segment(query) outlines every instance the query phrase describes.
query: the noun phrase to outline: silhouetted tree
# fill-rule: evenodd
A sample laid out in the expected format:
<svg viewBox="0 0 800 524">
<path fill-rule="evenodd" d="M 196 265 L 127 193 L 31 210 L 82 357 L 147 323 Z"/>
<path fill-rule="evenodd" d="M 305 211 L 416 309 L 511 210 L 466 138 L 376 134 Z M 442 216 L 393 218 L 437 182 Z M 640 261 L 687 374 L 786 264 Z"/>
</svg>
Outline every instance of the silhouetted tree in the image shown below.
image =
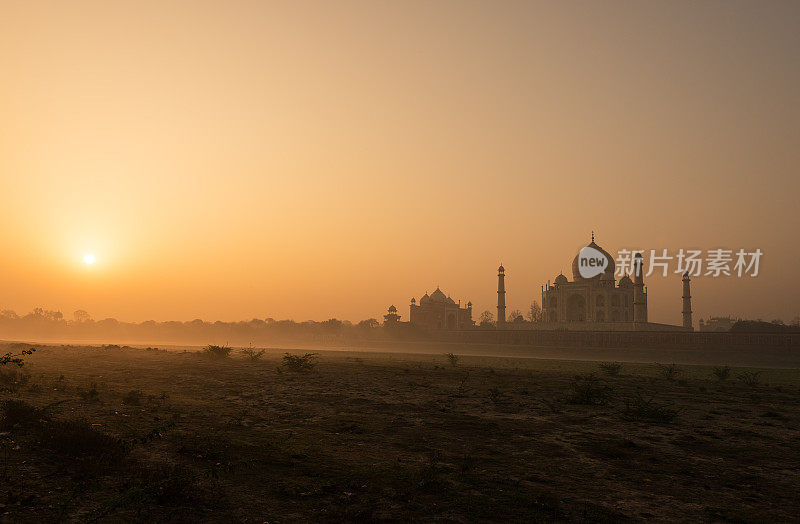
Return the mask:
<svg viewBox="0 0 800 524">
<path fill-rule="evenodd" d="M 480 314 L 479 319 L 479 326 L 486 327 L 494 325 L 494 315 L 490 311 L 486 310 Z"/>
<path fill-rule="evenodd" d="M 61 321 L 63 318 L 63 314 L 59 311 L 46 310 L 40 307 L 37 307 L 30 313 L 23 318 L 34 320 L 57 321 Z"/>
<path fill-rule="evenodd" d="M 336 332 L 340 330 L 344 322 L 334 318 L 325 321 L 321 323 L 322 327 L 327 330 Z"/>
<path fill-rule="evenodd" d="M 529 309 L 527 313 L 527 320 L 533 323 L 537 322 L 541 322 L 542 318 L 542 309 L 538 302 L 534 300 L 530 305 Z"/>
<path fill-rule="evenodd" d="M 20 318 L 19 317 L 15 311 L 6 309 L 7 310 L 4 310 L 0 311 L 0 319 L 16 320 Z"/>
</svg>

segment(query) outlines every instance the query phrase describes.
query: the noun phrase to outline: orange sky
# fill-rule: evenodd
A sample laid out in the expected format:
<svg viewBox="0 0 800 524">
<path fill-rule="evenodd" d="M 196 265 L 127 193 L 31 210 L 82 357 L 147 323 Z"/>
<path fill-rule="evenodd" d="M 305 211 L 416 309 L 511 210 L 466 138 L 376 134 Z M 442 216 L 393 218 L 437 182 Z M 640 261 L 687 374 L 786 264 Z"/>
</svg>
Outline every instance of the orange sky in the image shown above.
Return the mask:
<svg viewBox="0 0 800 524">
<path fill-rule="evenodd" d="M 565 270 L 594 228 L 598 243 L 613 253 L 620 248 L 761 248 L 764 254 L 758 278 L 698 278 L 693 283 L 695 318 L 728 313 L 753 318 L 792 318 L 800 312 L 800 245 L 797 240 L 800 150 L 800 4 L 793 2 L 298 2 L 108 2 L 24 2 L 4 1 L 0 18 L 0 192 L 0 247 L 0 307 L 25 312 L 37 306 L 128 320 L 290 318 L 297 320 L 380 316 L 394 302 L 406 320 L 408 300 L 440 286 L 456 299 L 472 300 L 477 311 L 495 308 L 497 264 L 506 265 L 509 308 L 522 308 L 540 296 L 540 285 Z M 648 278 L 650 320 L 680 323 L 680 279 Z M 81 263 L 89 251 L 98 257 L 93 267 Z"/>
</svg>

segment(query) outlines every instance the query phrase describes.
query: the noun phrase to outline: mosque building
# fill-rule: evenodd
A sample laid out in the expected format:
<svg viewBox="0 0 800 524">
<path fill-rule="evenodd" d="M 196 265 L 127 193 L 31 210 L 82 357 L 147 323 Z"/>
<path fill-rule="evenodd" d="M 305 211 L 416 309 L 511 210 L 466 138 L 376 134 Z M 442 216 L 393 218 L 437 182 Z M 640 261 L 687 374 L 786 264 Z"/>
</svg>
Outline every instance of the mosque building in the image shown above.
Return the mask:
<svg viewBox="0 0 800 524">
<path fill-rule="evenodd" d="M 456 302 L 437 287 L 435 291 L 428 296 L 427 292 L 422 296 L 417 304 L 415 298 L 411 298 L 410 313 L 410 324 L 428 330 L 461 330 L 470 328 L 474 326 L 472 318 L 472 303 L 468 302 L 463 308 L 460 301 Z"/>
</svg>

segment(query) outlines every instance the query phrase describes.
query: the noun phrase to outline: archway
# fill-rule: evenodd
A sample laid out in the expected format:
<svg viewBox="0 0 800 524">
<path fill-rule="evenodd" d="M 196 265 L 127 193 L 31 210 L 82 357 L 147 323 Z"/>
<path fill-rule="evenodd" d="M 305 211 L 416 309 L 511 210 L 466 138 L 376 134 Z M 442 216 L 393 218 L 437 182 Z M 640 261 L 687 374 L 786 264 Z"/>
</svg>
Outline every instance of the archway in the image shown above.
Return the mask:
<svg viewBox="0 0 800 524">
<path fill-rule="evenodd" d="M 578 321 L 582 322 L 586 320 L 586 301 L 584 297 L 576 294 L 569 297 L 567 301 L 567 321 Z"/>
</svg>

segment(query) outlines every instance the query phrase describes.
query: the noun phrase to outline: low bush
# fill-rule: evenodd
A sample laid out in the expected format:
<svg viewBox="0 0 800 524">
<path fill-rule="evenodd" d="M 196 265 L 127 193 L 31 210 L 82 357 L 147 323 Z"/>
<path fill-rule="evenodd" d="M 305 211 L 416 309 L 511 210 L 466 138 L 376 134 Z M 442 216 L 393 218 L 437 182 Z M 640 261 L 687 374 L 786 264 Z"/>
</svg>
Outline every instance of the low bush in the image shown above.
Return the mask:
<svg viewBox="0 0 800 524">
<path fill-rule="evenodd" d="M 0 355 L 0 365 L 6 365 L 11 364 L 20 367 L 24 365 L 24 357 L 32 354 L 37 349 L 31 348 L 26 350 L 22 350 L 20 354 L 16 354 L 9 352 L 3 355 Z"/>
<path fill-rule="evenodd" d="M 261 359 L 261 358 L 265 353 L 265 349 L 258 350 L 251 348 L 246 348 L 241 350 L 242 354 L 244 355 L 246 359 L 252 362 L 255 362 Z"/>
<path fill-rule="evenodd" d="M 682 371 L 677 364 L 673 363 L 668 365 L 657 364 L 660 373 L 662 377 L 669 381 L 676 381 L 682 373 Z"/>
<path fill-rule="evenodd" d="M 598 366 L 601 371 L 607 375 L 612 376 L 618 376 L 622 368 L 622 363 L 618 362 L 601 362 Z"/>
<path fill-rule="evenodd" d="M 451 352 L 449 352 L 445 354 L 449 362 L 452 367 L 456 367 L 459 363 L 460 357 Z"/>
<path fill-rule="evenodd" d="M 13 399 L 4 401 L 0 406 L 0 430 L 6 431 L 18 426 L 29 426 L 37 424 L 44 418 L 44 413 L 42 409 L 31 405 L 24 401 Z"/>
<path fill-rule="evenodd" d="M 759 385 L 760 379 L 761 371 L 745 371 L 741 373 L 736 377 L 743 383 L 748 386 L 753 387 Z"/>
<path fill-rule="evenodd" d="M 5 390 L 13 393 L 23 387 L 30 381 L 31 375 L 21 369 L 15 368 L 6 369 L 0 368 L 0 390 Z"/>
<path fill-rule="evenodd" d="M 713 368 L 712 374 L 717 380 L 721 382 L 725 381 L 730 378 L 731 372 L 731 368 L 728 366 L 718 366 Z"/>
<path fill-rule="evenodd" d="M 493 387 L 489 389 L 488 394 L 489 398 L 492 402 L 496 403 L 500 402 L 504 400 L 506 396 L 499 388 Z"/>
<path fill-rule="evenodd" d="M 293 355 L 287 352 L 282 358 L 283 362 L 282 365 L 288 370 L 296 372 L 311 371 L 316 366 L 318 358 L 319 358 L 317 353 L 308 353 L 301 355 Z"/>
<path fill-rule="evenodd" d="M 195 516 L 193 512 L 211 505 L 217 506 L 222 504 L 224 496 L 220 493 L 210 489 L 209 481 L 193 469 L 185 465 L 168 463 L 150 463 L 137 465 L 126 485 L 125 497 L 120 499 L 126 506 L 139 508 L 144 505 L 151 504 L 173 508 L 185 508 L 187 515 Z"/>
<path fill-rule="evenodd" d="M 140 390 L 131 390 L 122 397 L 122 402 L 127 405 L 133 405 L 135 406 L 140 405 L 144 396 L 143 392 Z"/>
<path fill-rule="evenodd" d="M 202 355 L 213 359 L 220 360 L 229 358 L 232 352 L 232 348 L 222 345 L 208 345 L 202 350 Z"/>
<path fill-rule="evenodd" d="M 92 382 L 88 388 L 84 388 L 80 387 L 77 388 L 78 395 L 85 401 L 90 402 L 99 401 L 99 393 L 96 382 Z"/>
<path fill-rule="evenodd" d="M 76 458 L 93 457 L 118 458 L 124 454 L 126 447 L 124 442 L 99 430 L 94 428 L 86 420 L 78 418 L 69 418 L 67 419 L 55 419 L 49 422 L 42 428 L 41 441 L 43 447 L 61 454 Z"/>
<path fill-rule="evenodd" d="M 600 383 L 599 379 L 593 374 L 576 376 L 574 381 L 570 385 L 570 391 L 567 397 L 568 403 L 583 405 L 603 405 L 607 404 L 611 397 L 612 389 L 610 386 Z"/>
<path fill-rule="evenodd" d="M 638 392 L 636 395 L 631 398 L 625 400 L 625 407 L 623 411 L 623 417 L 629 420 L 645 420 L 664 423 L 671 422 L 677 414 L 676 410 L 670 408 L 666 405 L 657 403 L 652 398 L 646 399 Z"/>
</svg>

